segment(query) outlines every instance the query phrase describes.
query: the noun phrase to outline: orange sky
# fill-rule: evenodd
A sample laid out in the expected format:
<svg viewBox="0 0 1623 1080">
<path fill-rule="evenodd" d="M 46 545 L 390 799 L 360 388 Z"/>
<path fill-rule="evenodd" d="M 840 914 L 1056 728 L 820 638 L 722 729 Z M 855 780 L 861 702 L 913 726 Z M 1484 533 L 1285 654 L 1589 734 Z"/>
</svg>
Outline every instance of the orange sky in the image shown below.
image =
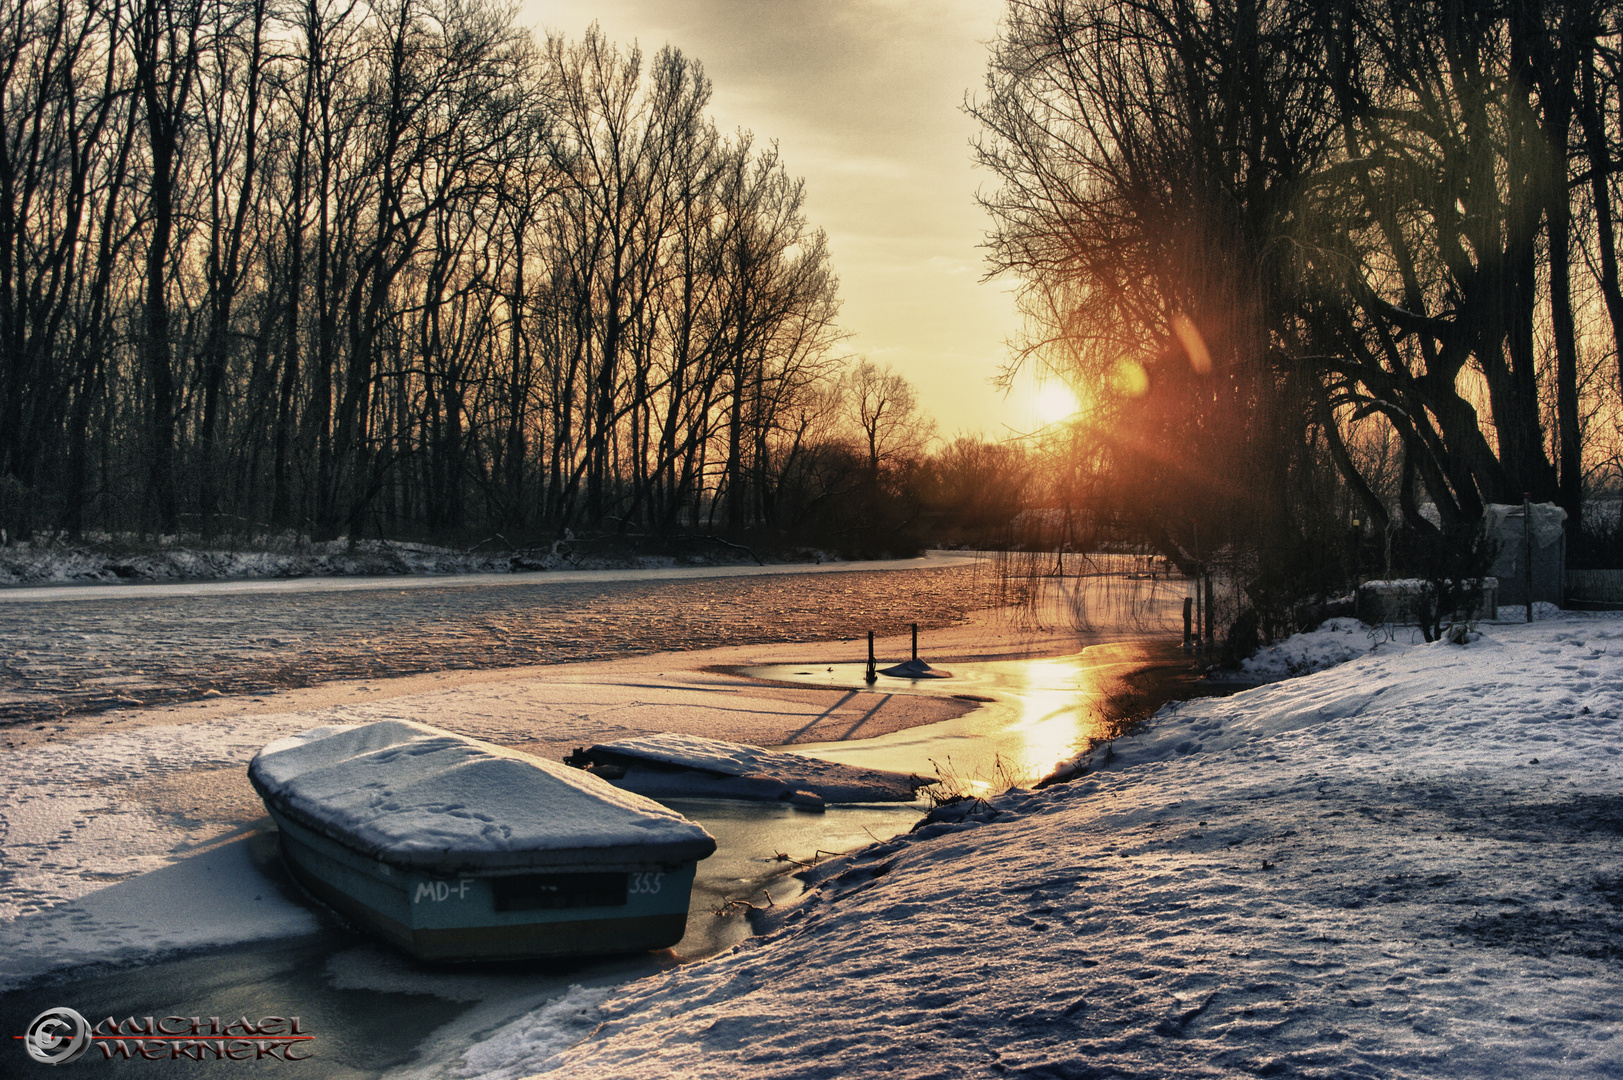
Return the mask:
<svg viewBox="0 0 1623 1080">
<path fill-rule="evenodd" d="M 981 244 L 988 220 L 973 200 L 977 187 L 991 181 L 971 164 L 970 142 L 977 126 L 960 111 L 965 94 L 979 89 L 1003 0 L 522 0 L 521 20 L 577 38 L 594 18 L 617 44 L 640 43 L 646 55 L 669 43 L 702 62 L 715 87 L 710 111 L 721 129 L 747 128 L 761 141 L 776 139 L 790 174 L 805 177 L 809 219 L 828 233 L 840 284 L 848 351 L 892 366 L 916 385 L 922 407 L 937 419 L 939 434 L 980 433 L 992 438 L 1036 425 L 1029 392 L 1006 397 L 990 386 L 1018 324 L 1008 283 L 984 283 Z"/>
</svg>

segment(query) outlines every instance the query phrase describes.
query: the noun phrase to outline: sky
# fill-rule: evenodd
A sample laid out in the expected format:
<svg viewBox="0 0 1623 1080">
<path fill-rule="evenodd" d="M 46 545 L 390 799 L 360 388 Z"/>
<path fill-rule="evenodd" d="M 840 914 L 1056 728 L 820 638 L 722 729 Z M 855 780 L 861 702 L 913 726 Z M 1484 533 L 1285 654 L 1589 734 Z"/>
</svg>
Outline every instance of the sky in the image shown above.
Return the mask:
<svg viewBox="0 0 1623 1080">
<path fill-rule="evenodd" d="M 980 434 L 993 439 L 1040 425 L 1029 384 L 1007 397 L 992 385 L 1019 325 L 1010 282 L 985 283 L 982 243 L 990 221 L 974 201 L 977 189 L 992 179 L 973 165 L 970 144 L 978 126 L 961 111 L 965 95 L 979 90 L 1004 0 L 524 0 L 519 17 L 532 27 L 578 39 L 594 19 L 610 40 L 624 46 L 636 41 L 649 56 L 668 43 L 701 62 L 714 87 L 710 113 L 723 131 L 752 130 L 760 144 L 776 139 L 789 174 L 805 178 L 807 217 L 828 234 L 841 289 L 845 350 L 896 370 L 914 384 L 922 408 L 937 420 L 939 435 Z"/>
</svg>

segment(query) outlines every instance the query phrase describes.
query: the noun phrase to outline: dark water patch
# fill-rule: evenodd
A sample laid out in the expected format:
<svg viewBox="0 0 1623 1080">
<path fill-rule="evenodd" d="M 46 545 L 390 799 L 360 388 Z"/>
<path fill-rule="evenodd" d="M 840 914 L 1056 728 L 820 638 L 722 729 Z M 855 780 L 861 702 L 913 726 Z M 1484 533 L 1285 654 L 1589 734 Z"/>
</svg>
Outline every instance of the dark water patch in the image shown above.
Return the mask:
<svg viewBox="0 0 1623 1080">
<path fill-rule="evenodd" d="M 251 1024 L 269 1016 L 298 1017 L 301 1029 L 315 1037 L 294 1052 L 310 1059 L 292 1063 L 280 1060 L 196 1061 L 106 1060 L 94 1044 L 77 1066 L 107 1076 L 146 1076 L 176 1068 L 212 1070 L 292 1070 L 305 1077 L 379 1077 L 410 1060 L 423 1037 L 471 1007 L 471 1003 L 451 1001 L 429 994 L 338 989 L 327 973 L 327 958 L 356 943 L 341 931 L 328 931 L 309 937 L 210 950 L 135 968 L 74 968 L 0 995 L 0 1035 L 22 1034 L 31 1019 L 47 1008 L 67 1005 L 96 1025 L 111 1016 L 114 1020 L 177 1017 L 219 1018 L 223 1025 L 247 1016 Z M 7 1055 L 20 1067 L 25 1059 L 20 1047 L 6 1047 Z"/>
<path fill-rule="evenodd" d="M 1213 680 L 1205 677 L 1206 659 L 1185 652 L 1177 642 L 1140 642 L 1141 656 L 1138 665 L 1116 675 L 1102 684 L 1096 707 L 1101 718 L 1112 731 L 1111 738 L 1129 735 L 1169 702 L 1226 696 L 1254 687 L 1260 684 L 1238 680 Z"/>
</svg>

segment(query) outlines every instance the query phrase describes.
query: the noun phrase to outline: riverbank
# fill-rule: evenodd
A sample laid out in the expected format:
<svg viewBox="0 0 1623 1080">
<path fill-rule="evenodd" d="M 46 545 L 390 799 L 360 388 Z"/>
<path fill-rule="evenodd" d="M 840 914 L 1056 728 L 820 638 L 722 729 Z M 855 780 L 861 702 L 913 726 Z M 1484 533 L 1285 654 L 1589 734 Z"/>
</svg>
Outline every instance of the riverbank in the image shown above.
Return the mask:
<svg viewBox="0 0 1623 1080">
<path fill-rule="evenodd" d="M 1487 625 L 1468 646 L 1387 641 L 1362 658 L 1284 683 L 1164 709 L 1139 734 L 1094 753 L 1085 777 L 1039 792 L 1013 792 L 811 871 L 806 898 L 762 917 L 764 933 L 722 956 L 608 993 L 585 990 L 492 1033 L 465 1056 L 473 1075 L 508 1078 L 561 1069 L 573 1077 L 1136 1076 L 1618 1077 L 1623 1068 L 1623 618 L 1570 616 L 1544 623 Z"/>
<path fill-rule="evenodd" d="M 760 552 L 717 536 L 681 535 L 639 541 L 613 535 L 559 539 L 540 544 L 516 545 L 496 534 L 468 548 L 380 539 L 313 541 L 288 533 L 212 540 L 197 536 L 90 535 L 74 540 L 53 538 L 0 544 L 0 586 L 266 580 L 309 577 L 432 576 L 815 563 L 838 561 L 834 554 L 810 548 Z"/>
<path fill-rule="evenodd" d="M 767 745 L 859 746 L 1013 705 L 904 693 L 774 685 L 723 672 L 768 663 L 856 664 L 866 656 L 866 637 L 830 642 L 747 645 L 587 662 L 331 683 L 273 694 L 230 695 L 11 726 L 0 741 L 0 951 L 0 1018 L 19 1029 L 50 1000 L 101 1012 L 204 1013 L 238 1008 L 304 1016 L 321 1035 L 320 1059 L 305 1072 L 346 1077 L 460 1076 L 487 1034 L 541 1009 L 556 1018 L 575 1004 L 722 949 L 749 935 L 747 904 L 787 903 L 803 890 L 789 871 L 904 830 L 923 812 L 917 807 L 836 807 L 819 816 L 768 806 L 689 799 L 681 808 L 717 835 L 723 849 L 701 865 L 687 936 L 675 952 L 510 971 L 444 971 L 417 966 L 345 928 L 305 897 L 281 870 L 269 821 L 244 776 L 246 761 L 267 741 L 319 724 L 397 718 L 426 721 L 556 759 L 578 746 L 652 731 L 676 731 Z M 1039 658 L 1073 654 L 1090 640 L 1028 611 L 979 614 L 961 624 L 923 634 L 925 655 L 957 663 L 991 656 Z M 881 657 L 904 658 L 908 639 L 892 635 L 877 642 Z"/>
</svg>

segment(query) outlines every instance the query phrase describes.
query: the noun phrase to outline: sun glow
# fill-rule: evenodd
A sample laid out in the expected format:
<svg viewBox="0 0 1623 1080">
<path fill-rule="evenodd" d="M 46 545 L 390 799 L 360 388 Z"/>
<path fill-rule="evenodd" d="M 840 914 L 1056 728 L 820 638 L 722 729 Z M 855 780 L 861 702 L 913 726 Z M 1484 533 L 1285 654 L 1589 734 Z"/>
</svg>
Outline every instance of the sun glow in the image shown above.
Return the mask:
<svg viewBox="0 0 1623 1080">
<path fill-rule="evenodd" d="M 1045 425 L 1058 423 L 1068 419 L 1078 411 L 1080 404 L 1076 396 L 1071 389 L 1062 383 L 1050 382 L 1039 386 L 1034 392 L 1032 401 L 1033 411 L 1037 419 Z"/>
</svg>

